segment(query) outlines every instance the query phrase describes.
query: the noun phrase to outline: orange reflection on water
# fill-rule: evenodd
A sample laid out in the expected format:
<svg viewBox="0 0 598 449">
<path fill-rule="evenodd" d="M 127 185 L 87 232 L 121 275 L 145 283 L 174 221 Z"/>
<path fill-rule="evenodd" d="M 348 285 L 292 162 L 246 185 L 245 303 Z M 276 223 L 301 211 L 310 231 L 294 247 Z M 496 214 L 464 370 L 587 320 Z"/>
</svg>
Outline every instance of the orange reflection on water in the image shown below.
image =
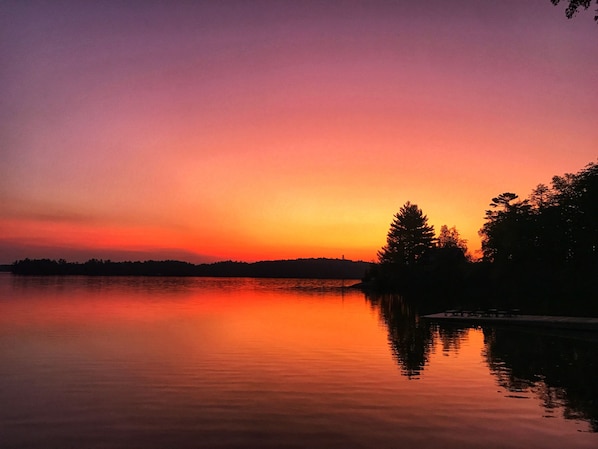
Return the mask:
<svg viewBox="0 0 598 449">
<path fill-rule="evenodd" d="M 62 409 L 91 425 L 103 420 L 113 426 L 138 423 L 150 437 L 148 429 L 177 428 L 189 420 L 185 431 L 200 439 L 212 434 L 220 442 L 232 435 L 254 438 L 256 447 L 264 442 L 254 435 L 268 435 L 272 442 L 301 441 L 308 447 L 325 447 L 351 441 L 363 447 L 388 447 L 391 442 L 434 447 L 561 447 L 564 441 L 579 447 L 595 447 L 596 435 L 577 431 L 588 429 L 584 422 L 556 418 L 547 427 L 540 401 L 531 391 L 520 392 L 518 399 L 498 383 L 488 366 L 484 336 L 480 329 L 445 330 L 383 312 L 382 307 L 365 299 L 361 292 L 338 289 L 339 283 L 324 281 L 175 278 L 13 278 L 9 283 L 0 281 L 0 356 L 3 361 L 0 374 L 15 387 L 4 389 L 5 402 L 23 415 L 53 413 L 44 404 L 60 400 Z M 27 391 L 39 387 L 26 403 L 9 391 Z"/>
</svg>

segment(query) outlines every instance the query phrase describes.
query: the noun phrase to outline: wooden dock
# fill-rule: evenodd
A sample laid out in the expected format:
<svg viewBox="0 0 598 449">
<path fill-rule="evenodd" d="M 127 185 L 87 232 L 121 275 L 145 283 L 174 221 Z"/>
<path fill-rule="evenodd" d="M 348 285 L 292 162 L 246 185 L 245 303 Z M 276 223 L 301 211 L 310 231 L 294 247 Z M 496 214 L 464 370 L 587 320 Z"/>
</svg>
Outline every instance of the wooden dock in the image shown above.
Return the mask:
<svg viewBox="0 0 598 449">
<path fill-rule="evenodd" d="M 449 311 L 423 316 L 422 318 L 438 322 L 475 325 L 502 325 L 513 326 L 576 330 L 585 331 L 594 331 L 598 332 L 598 318 L 586 317 L 552 316 L 508 314 L 487 314 L 465 313 L 454 311 Z"/>
</svg>

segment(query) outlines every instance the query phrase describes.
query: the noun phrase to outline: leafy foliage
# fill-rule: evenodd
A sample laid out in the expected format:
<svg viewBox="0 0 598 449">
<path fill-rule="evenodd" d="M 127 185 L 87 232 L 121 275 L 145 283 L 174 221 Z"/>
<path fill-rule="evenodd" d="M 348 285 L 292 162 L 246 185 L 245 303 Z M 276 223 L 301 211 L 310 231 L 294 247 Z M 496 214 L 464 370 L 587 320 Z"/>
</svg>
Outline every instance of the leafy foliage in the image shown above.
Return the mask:
<svg viewBox="0 0 598 449">
<path fill-rule="evenodd" d="M 598 308 L 598 304 L 590 300 L 598 290 L 598 165 L 591 163 L 577 173 L 554 176 L 550 187 L 540 184 L 532 192 L 527 199 L 522 200 L 512 193 L 504 193 L 492 199 L 491 209 L 486 212 L 486 221 L 480 231 L 484 260 L 492 265 L 492 279 L 496 280 L 504 295 L 537 296 L 550 297 L 562 307 L 567 305 L 569 313 L 575 306 L 581 312 Z"/>
<path fill-rule="evenodd" d="M 455 226 L 454 226 L 449 229 L 447 225 L 442 225 L 440 231 L 437 242 L 439 248 L 456 248 L 460 250 L 465 254 L 467 251 L 467 240 L 461 238 L 459 233 Z"/>
<path fill-rule="evenodd" d="M 568 0 L 568 5 L 565 11 L 566 17 L 570 19 L 575 16 L 580 8 L 587 10 L 591 4 L 591 0 Z M 561 0 L 551 0 L 552 4 L 556 6 L 560 3 Z M 594 21 L 598 22 L 598 14 L 594 15 Z M 598 0 L 596 0 L 596 4 L 598 5 Z M 595 11 L 598 13 L 598 9 Z"/>
<path fill-rule="evenodd" d="M 504 193 L 492 199 L 491 210 L 486 211 L 486 221 L 480 232 L 484 257 L 487 261 L 500 263 L 511 262 L 558 265 L 567 263 L 581 265 L 596 263 L 598 258 L 598 165 L 591 163 L 578 173 L 552 177 L 552 187 L 541 184 L 534 189 L 527 200 L 518 200 L 518 196 L 512 193 Z"/>
</svg>

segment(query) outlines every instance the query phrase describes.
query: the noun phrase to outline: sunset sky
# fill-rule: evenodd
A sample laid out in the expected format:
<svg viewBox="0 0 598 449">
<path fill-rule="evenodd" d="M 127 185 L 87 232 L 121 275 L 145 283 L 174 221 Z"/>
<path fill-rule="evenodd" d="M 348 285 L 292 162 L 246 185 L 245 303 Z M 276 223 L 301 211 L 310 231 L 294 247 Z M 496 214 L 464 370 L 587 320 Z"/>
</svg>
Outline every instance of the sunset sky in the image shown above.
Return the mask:
<svg viewBox="0 0 598 449">
<path fill-rule="evenodd" d="M 321 1 L 6 1 L 0 2 L 0 263 L 44 257 L 83 261 L 93 257 L 116 260 L 173 258 L 197 263 L 228 259 L 246 261 L 316 257 L 374 260 L 394 215 L 407 200 L 419 205 L 435 227 L 456 225 L 474 253 L 480 246 L 478 232 L 491 197 L 509 190 L 525 198 L 538 183 L 549 183 L 552 176 L 579 170 L 598 158 L 598 26 L 590 9 L 567 21 L 564 4 L 554 7 L 549 0 Z"/>
</svg>

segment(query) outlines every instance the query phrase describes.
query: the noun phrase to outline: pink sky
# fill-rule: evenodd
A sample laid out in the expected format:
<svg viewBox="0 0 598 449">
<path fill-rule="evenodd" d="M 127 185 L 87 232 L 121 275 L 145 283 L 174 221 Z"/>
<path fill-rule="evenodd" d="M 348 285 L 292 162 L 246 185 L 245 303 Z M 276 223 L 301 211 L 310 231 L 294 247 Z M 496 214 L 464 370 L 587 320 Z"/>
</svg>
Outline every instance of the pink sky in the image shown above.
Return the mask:
<svg viewBox="0 0 598 449">
<path fill-rule="evenodd" d="M 554 8 L 549 0 L 509 1 L 280 1 L 165 2 L 5 1 L 0 6 L 0 124 L 0 264 L 27 257 L 63 257 L 69 260 L 174 258 L 196 262 L 230 259 L 247 261 L 299 257 L 342 257 L 372 261 L 385 241 L 391 218 L 407 200 L 419 205 L 435 227 L 455 225 L 474 252 L 480 247 L 478 232 L 491 197 L 508 190 L 525 197 L 539 183 L 549 183 L 552 176 L 579 170 L 598 157 L 598 26 L 589 10 L 568 21 L 562 4 Z"/>
</svg>

